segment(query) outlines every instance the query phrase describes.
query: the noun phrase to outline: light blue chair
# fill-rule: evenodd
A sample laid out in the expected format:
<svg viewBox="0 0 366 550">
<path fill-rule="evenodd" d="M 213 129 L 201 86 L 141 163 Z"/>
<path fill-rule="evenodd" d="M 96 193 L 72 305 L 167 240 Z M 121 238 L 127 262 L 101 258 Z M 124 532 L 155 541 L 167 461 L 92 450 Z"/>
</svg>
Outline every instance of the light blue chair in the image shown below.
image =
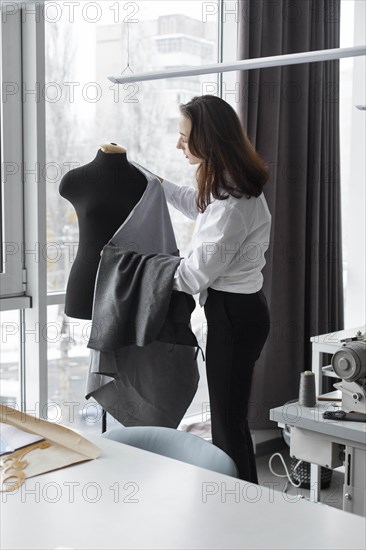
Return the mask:
<svg viewBox="0 0 366 550">
<path fill-rule="evenodd" d="M 139 426 L 135 427 L 120 427 L 111 429 L 103 434 L 102 437 L 168 457 L 184 462 L 234 477 L 238 476 L 237 468 L 234 462 L 224 451 L 202 438 L 186 432 L 170 428 L 151 426 Z"/>
</svg>

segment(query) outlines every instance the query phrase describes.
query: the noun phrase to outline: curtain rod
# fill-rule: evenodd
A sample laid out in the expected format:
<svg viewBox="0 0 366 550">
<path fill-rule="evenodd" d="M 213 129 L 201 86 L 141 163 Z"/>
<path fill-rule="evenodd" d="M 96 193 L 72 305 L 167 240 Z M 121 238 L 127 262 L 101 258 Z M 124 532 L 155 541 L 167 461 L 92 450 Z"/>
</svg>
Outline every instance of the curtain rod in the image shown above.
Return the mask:
<svg viewBox="0 0 366 550">
<path fill-rule="evenodd" d="M 163 79 L 206 74 L 220 73 L 232 71 L 256 69 L 323 61 L 351 57 L 361 56 L 366 54 L 366 45 L 343 48 L 338 48 L 274 56 L 251 59 L 200 66 L 195 66 L 184 69 L 142 73 L 133 74 L 128 76 L 121 76 L 117 77 L 113 76 L 108 77 L 109 81 L 119 84 Z"/>
</svg>

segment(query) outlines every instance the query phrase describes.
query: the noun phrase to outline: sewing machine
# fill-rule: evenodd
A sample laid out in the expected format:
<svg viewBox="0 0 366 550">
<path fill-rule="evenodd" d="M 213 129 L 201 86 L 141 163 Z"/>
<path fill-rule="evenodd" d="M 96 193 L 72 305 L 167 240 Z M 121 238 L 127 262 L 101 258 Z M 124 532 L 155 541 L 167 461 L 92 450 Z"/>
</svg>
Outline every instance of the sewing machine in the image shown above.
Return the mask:
<svg viewBox="0 0 366 550">
<path fill-rule="evenodd" d="M 358 333 L 355 337 L 345 339 L 341 348 L 334 353 L 331 361 L 332 367 L 335 373 L 342 381 L 334 384 L 334 387 L 342 392 L 342 409 L 346 412 L 352 411 L 366 414 L 366 341 L 365 334 Z"/>
<path fill-rule="evenodd" d="M 313 337 L 313 368 L 316 378 L 318 396 L 322 396 L 322 374 L 335 376 L 342 379 L 334 385 L 341 393 L 342 402 L 335 399 L 318 400 L 314 407 L 303 407 L 297 402 L 291 402 L 270 411 L 270 418 L 281 427 L 289 426 L 291 430 L 290 455 L 311 464 L 310 487 L 310 499 L 315 502 L 320 500 L 321 466 L 333 469 L 343 465 L 345 472 L 343 490 L 343 510 L 366 517 L 366 441 L 365 422 L 331 419 L 324 417 L 324 413 L 343 410 L 347 413 L 355 412 L 359 414 L 366 414 L 366 345 L 364 327 L 360 329 L 343 331 Z M 321 368 L 322 353 L 332 353 L 332 365 Z"/>
</svg>

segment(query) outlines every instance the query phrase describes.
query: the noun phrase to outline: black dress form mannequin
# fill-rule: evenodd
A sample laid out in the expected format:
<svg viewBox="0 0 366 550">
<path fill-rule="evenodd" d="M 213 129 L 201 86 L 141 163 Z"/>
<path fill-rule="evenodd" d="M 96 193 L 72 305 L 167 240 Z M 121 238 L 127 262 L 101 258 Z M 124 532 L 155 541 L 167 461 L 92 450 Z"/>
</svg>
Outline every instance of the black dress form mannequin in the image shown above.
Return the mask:
<svg viewBox="0 0 366 550">
<path fill-rule="evenodd" d="M 71 269 L 66 290 L 65 313 L 70 317 L 82 319 L 91 319 L 95 281 L 100 258 L 100 252 L 127 217 L 144 193 L 147 183 L 145 176 L 134 166 L 128 162 L 125 150 L 115 144 L 103 146 L 98 152 L 94 160 L 83 166 L 71 170 L 63 176 L 59 189 L 60 195 L 69 200 L 74 207 L 78 218 L 79 230 L 79 244 L 77 254 Z"/>
</svg>

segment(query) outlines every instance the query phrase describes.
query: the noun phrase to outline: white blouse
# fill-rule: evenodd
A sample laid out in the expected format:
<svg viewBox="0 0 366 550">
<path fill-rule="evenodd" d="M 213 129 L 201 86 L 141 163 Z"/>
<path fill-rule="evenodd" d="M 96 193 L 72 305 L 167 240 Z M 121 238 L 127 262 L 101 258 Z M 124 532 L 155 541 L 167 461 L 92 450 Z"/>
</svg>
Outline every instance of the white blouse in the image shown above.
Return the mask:
<svg viewBox="0 0 366 550">
<path fill-rule="evenodd" d="M 171 205 L 196 222 L 188 256 L 182 259 L 176 271 L 173 288 L 191 294 L 200 293 L 199 304 L 203 306 L 207 297 L 207 288 L 236 293 L 250 294 L 259 291 L 263 284 L 263 276 L 261 272 L 266 262 L 264 256 L 269 245 L 271 221 L 271 216 L 263 192 L 258 198 L 254 197 L 248 199 L 244 196 L 240 198 L 230 197 L 225 200 L 213 199 L 204 213 L 200 213 L 196 205 L 196 190 L 192 187 L 177 185 L 164 179 L 162 185 L 167 200 Z"/>
</svg>

